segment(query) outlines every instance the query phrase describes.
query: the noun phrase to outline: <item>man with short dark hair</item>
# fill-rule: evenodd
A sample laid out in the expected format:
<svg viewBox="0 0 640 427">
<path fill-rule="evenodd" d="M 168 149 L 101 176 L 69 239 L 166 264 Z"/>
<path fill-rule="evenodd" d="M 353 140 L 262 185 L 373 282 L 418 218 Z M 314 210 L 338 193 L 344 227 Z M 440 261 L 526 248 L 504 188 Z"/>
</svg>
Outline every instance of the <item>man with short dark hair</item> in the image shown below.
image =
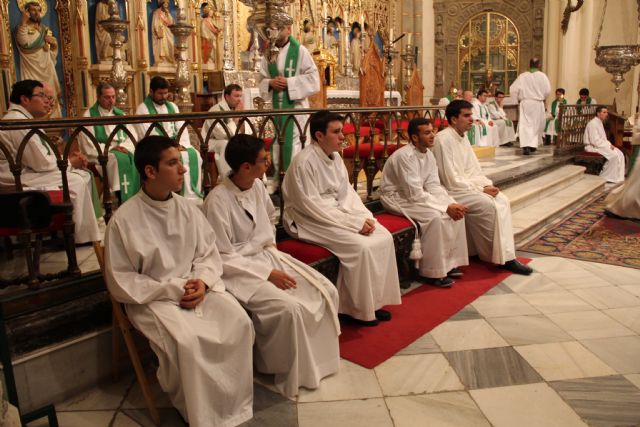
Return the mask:
<svg viewBox="0 0 640 427">
<path fill-rule="evenodd" d="M 475 122 L 478 126 L 479 131 L 481 132 L 479 146 L 492 146 L 494 147 L 500 145 L 499 137 L 497 128 L 495 127 L 486 104 L 488 91 L 484 89 L 480 89 L 477 93 L 477 97 L 471 100 L 473 107 L 473 117 Z"/>
<path fill-rule="evenodd" d="M 101 235 L 96 218 L 102 215 L 98 199 L 94 210 L 93 189 L 93 179 L 90 173 L 85 170 L 87 158 L 79 152 L 70 152 L 68 159 L 70 166 L 66 173 L 71 201 L 73 205 L 73 220 L 75 224 L 75 243 L 93 242 L 101 240 Z M 57 159 L 53 149 L 46 141 L 37 134 L 33 134 L 26 144 L 22 155 L 20 180 L 23 186 L 43 190 L 57 190 L 62 187 L 62 174 L 57 165 Z M 25 120 L 44 119 L 49 110 L 49 101 L 41 82 L 33 80 L 22 80 L 13 85 L 11 93 L 9 110 L 2 120 Z M 30 129 L 0 132 L 0 141 L 8 150 L 14 159 L 23 141 Z M 15 185 L 14 176 L 4 155 L 0 150 L 0 185 L 11 186 Z"/>
<path fill-rule="evenodd" d="M 605 157 L 606 161 L 599 176 L 608 181 L 614 183 L 619 183 L 624 181 L 625 169 L 625 160 L 624 155 L 621 151 L 608 141 L 603 123 L 608 118 L 608 109 L 604 106 L 597 106 L 595 116 L 588 124 L 585 129 L 583 141 L 585 146 L 585 151 L 598 153 Z"/>
<path fill-rule="evenodd" d="M 156 125 L 150 134 L 165 135 L 175 140 L 178 138 L 178 133 L 182 130 L 179 140 L 181 155 L 184 166 L 187 170 L 187 179 L 181 191 L 185 197 L 200 203 L 203 196 L 201 192 L 202 171 L 202 160 L 199 152 L 191 145 L 188 128 L 183 128 L 185 121 L 166 121 L 157 123 L 164 131 L 160 130 Z M 178 106 L 169 100 L 169 83 L 163 76 L 154 76 L 150 82 L 150 90 L 148 95 L 136 110 L 136 115 L 151 115 L 174 114 L 180 113 Z M 143 138 L 152 124 L 151 122 L 137 124 L 137 133 L 139 138 Z"/>
<path fill-rule="evenodd" d="M 230 137 L 234 136 L 238 132 L 242 132 L 244 124 L 239 131 L 237 130 L 240 117 L 237 118 L 227 118 L 222 121 L 227 129 L 229 134 L 219 122 L 214 125 L 215 119 L 210 119 L 204 122 L 201 132 L 203 140 L 208 138 L 208 149 L 209 153 L 215 153 L 216 176 L 211 176 L 212 184 L 215 185 L 219 179 L 224 179 L 231 171 L 231 169 L 225 160 L 225 148 Z M 223 98 L 220 102 L 209 109 L 209 112 L 243 111 L 243 90 L 238 84 L 230 84 L 225 87 L 223 93 Z M 211 126 L 215 127 L 210 131 Z"/>
<path fill-rule="evenodd" d="M 297 396 L 300 387 L 314 389 L 318 387 L 322 378 L 337 372 L 339 365 L 338 337 L 340 330 L 337 314 L 338 294 L 332 283 L 314 269 L 277 249 L 274 223 L 278 222 L 278 216 L 261 179 L 270 163 L 263 140 L 251 135 L 240 134 L 231 138 L 226 147 L 225 155 L 232 172 L 206 197 L 204 211 L 216 234 L 216 245 L 222 257 L 224 267 L 223 278 L 229 290 L 251 315 L 256 333 L 255 360 L 258 371 L 275 375 L 275 385 L 279 392 L 288 397 Z"/>
<path fill-rule="evenodd" d="M 577 101 L 576 100 L 576 104 L 581 105 L 586 105 L 597 104 L 596 100 L 590 96 L 590 92 L 588 88 L 581 88 L 579 92 L 579 97 Z"/>
<path fill-rule="evenodd" d="M 177 142 L 167 137 L 154 135 L 142 139 L 136 146 L 135 163 L 142 180 L 141 190 L 117 210 L 108 225 L 105 242 L 105 272 L 108 289 L 116 300 L 124 304 L 131 323 L 147 337 L 159 361 L 157 375 L 160 386 L 170 397 L 173 404 L 190 426 L 236 426 L 252 417 L 252 349 L 254 334 L 251 321 L 236 300 L 224 289 L 222 261 L 215 245 L 216 236 L 201 211 L 195 206 L 176 193 L 182 188 L 185 172 Z"/>
<path fill-rule="evenodd" d="M 122 128 L 126 125 L 122 125 L 110 142 L 107 163 L 107 173 L 111 192 L 118 192 L 120 202 L 124 202 L 137 193 L 140 185 L 138 172 L 135 167 L 133 154 L 135 149 L 134 145 L 126 131 Z M 89 162 L 95 164 L 98 172 L 103 175 L 101 166 L 98 162 L 98 155 L 103 153 L 105 146 L 116 127 L 115 125 L 98 125 L 85 127 L 95 137 L 99 145 L 100 153 L 99 153 L 92 140 L 84 133 L 79 134 L 79 148 L 87 157 Z M 107 117 L 124 116 L 125 112 L 115 107 L 116 97 L 115 89 L 110 83 L 102 82 L 97 85 L 97 101 L 84 113 L 84 117 Z M 136 131 L 133 126 L 126 126 L 129 133 L 137 139 Z"/>
<path fill-rule="evenodd" d="M 504 92 L 500 91 L 496 91 L 495 94 L 494 99 L 486 104 L 490 117 L 493 122 L 498 134 L 498 144 L 501 145 L 507 144 L 515 141 L 515 133 L 512 121 L 508 117 L 503 107 L 505 96 Z"/>
<path fill-rule="evenodd" d="M 550 92 L 550 83 L 548 78 L 540 69 L 541 60 L 535 57 L 530 60 L 530 70 L 520 74 L 510 87 L 510 95 L 519 101 L 519 119 L 517 132 L 520 144 L 524 155 L 529 155 L 535 151 L 543 137 L 545 125 L 545 101 Z"/>
<path fill-rule="evenodd" d="M 471 109 L 474 107 L 466 101 L 457 100 L 447 105 L 446 114 L 449 126 L 436 135 L 433 153 L 437 162 L 441 182 L 455 200 L 466 207 L 465 222 L 470 255 L 478 255 L 481 260 L 497 264 L 514 273 L 527 275 L 533 273 L 531 268 L 518 262 L 515 258 L 515 251 L 509 199 L 482 173 L 477 157 L 464 137 L 473 122 Z"/>
<path fill-rule="evenodd" d="M 436 161 L 429 149 L 433 147 L 435 135 L 432 124 L 426 118 L 414 118 L 409 122 L 408 131 L 410 143 L 396 151 L 390 156 L 384 166 L 380 188 L 381 194 L 380 199 L 385 209 L 399 215 L 404 215 L 418 223 L 417 233 L 421 243 L 422 257 L 417 263 L 420 277 L 425 283 L 438 287 L 450 287 L 454 283 L 453 278 L 462 276 L 459 266 L 468 265 L 467 247 L 464 218 L 466 207 L 455 202 L 440 183 Z"/>
<path fill-rule="evenodd" d="M 350 316 L 366 326 L 374 326 L 381 320 L 388 320 L 392 317 L 382 306 L 401 303 L 399 283 L 392 235 L 378 224 L 349 182 L 347 171 L 339 152 L 345 147 L 345 138 L 342 132 L 342 116 L 325 110 L 311 116 L 310 129 L 313 141 L 296 156 L 285 176 L 282 189 L 285 203 L 283 222 L 286 231 L 294 237 L 325 247 L 335 254 L 341 262 L 337 285 L 340 299 L 339 312 Z"/>
</svg>

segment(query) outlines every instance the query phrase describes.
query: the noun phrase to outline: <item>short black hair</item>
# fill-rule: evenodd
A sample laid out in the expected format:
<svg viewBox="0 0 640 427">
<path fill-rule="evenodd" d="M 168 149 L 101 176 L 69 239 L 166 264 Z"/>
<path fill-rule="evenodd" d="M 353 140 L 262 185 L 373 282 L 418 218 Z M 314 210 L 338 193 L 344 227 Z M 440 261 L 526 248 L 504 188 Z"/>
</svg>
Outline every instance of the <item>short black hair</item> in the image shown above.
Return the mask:
<svg viewBox="0 0 640 427">
<path fill-rule="evenodd" d="M 601 105 L 597 107 L 595 111 L 596 113 L 597 114 L 601 112 L 603 111 L 601 110 L 607 109 L 608 111 L 608 107 L 603 105 Z"/>
<path fill-rule="evenodd" d="M 310 131 L 312 139 L 317 142 L 315 135 L 318 131 L 324 134 L 326 134 L 327 129 L 330 122 L 337 121 L 343 122 L 344 118 L 340 115 L 336 113 L 332 112 L 328 110 L 320 110 L 312 115 L 310 119 Z"/>
<path fill-rule="evenodd" d="M 236 134 L 229 140 L 225 149 L 224 156 L 226 161 L 234 172 L 238 171 L 241 165 L 245 163 L 255 164 L 258 154 L 264 147 L 264 140 L 253 135 L 247 134 Z"/>
<path fill-rule="evenodd" d="M 418 117 L 412 119 L 409 123 L 408 127 L 408 131 L 409 139 L 410 139 L 412 135 L 418 135 L 419 133 L 419 127 L 425 125 L 427 125 L 431 124 L 430 120 L 426 118 Z"/>
<path fill-rule="evenodd" d="M 24 4 L 24 10 L 27 11 L 32 6 L 36 6 L 41 7 L 40 3 L 36 1 L 28 1 L 28 2 Z"/>
<path fill-rule="evenodd" d="M 39 81 L 35 80 L 30 80 L 28 79 L 19 81 L 13 84 L 12 89 L 10 96 L 10 102 L 19 105 L 21 101 L 21 96 L 25 96 L 31 99 L 33 91 L 37 86 L 43 88 L 43 83 Z"/>
<path fill-rule="evenodd" d="M 229 95 L 234 91 L 242 91 L 242 87 L 240 85 L 236 84 L 229 84 L 224 88 L 223 93 L 225 95 Z"/>
<path fill-rule="evenodd" d="M 343 21 L 341 17 L 340 16 L 336 16 L 334 20 L 336 24 L 343 24 Z"/>
<path fill-rule="evenodd" d="M 582 88 L 581 90 L 580 88 L 579 95 L 582 96 L 589 96 L 589 92 L 590 93 L 588 88 Z"/>
<path fill-rule="evenodd" d="M 504 92 L 502 91 L 498 91 L 500 90 L 496 91 L 494 96 L 497 97 L 501 95 L 504 95 Z"/>
<path fill-rule="evenodd" d="M 451 119 L 454 117 L 458 118 L 463 108 L 464 109 L 472 109 L 473 105 L 469 102 L 464 100 L 454 100 L 448 104 L 445 111 L 445 115 L 448 122 L 451 123 Z"/>
<path fill-rule="evenodd" d="M 485 89 L 480 89 L 477 93 L 477 95 L 475 96 L 479 97 L 484 94 L 488 94 L 488 91 Z"/>
<path fill-rule="evenodd" d="M 362 31 L 362 29 L 360 23 L 356 21 L 355 20 L 352 24 L 351 28 L 351 32 L 352 32 L 356 29 L 360 31 Z"/>
<path fill-rule="evenodd" d="M 540 58 L 536 57 L 532 57 L 530 61 L 530 68 L 540 68 L 540 64 L 541 62 Z"/>
<path fill-rule="evenodd" d="M 150 89 L 151 91 L 155 91 L 161 89 L 169 89 L 169 83 L 167 79 L 161 76 L 157 75 L 151 79 L 150 84 Z"/>
<path fill-rule="evenodd" d="M 146 181 L 147 177 L 144 169 L 148 164 L 158 170 L 162 152 L 171 147 L 178 148 L 179 144 L 170 137 L 158 135 L 151 135 L 142 139 L 136 144 L 134 154 L 134 162 L 142 181 Z"/>
<path fill-rule="evenodd" d="M 115 89 L 113 85 L 107 82 L 100 82 L 97 87 L 96 90 L 97 97 L 103 96 L 102 95 L 102 91 L 110 88 Z"/>
<path fill-rule="evenodd" d="M 564 88 L 558 88 L 557 87 L 556 92 L 559 92 L 563 94 L 564 96 L 565 94 L 566 93 Z"/>
</svg>

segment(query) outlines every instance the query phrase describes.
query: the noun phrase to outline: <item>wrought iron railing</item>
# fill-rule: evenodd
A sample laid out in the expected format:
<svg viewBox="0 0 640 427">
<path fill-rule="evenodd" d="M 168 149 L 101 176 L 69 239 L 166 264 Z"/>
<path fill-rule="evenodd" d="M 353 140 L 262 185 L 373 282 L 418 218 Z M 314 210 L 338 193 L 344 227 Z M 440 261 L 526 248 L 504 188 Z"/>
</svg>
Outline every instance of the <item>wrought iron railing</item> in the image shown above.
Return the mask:
<svg viewBox="0 0 640 427">
<path fill-rule="evenodd" d="M 593 104 L 589 105 L 582 105 L 578 104 L 566 105 L 560 104 L 558 115 L 559 129 L 554 155 L 559 156 L 570 155 L 583 150 L 584 146 L 583 140 L 585 128 L 588 123 L 595 115 L 596 108 L 600 105 Z"/>
</svg>

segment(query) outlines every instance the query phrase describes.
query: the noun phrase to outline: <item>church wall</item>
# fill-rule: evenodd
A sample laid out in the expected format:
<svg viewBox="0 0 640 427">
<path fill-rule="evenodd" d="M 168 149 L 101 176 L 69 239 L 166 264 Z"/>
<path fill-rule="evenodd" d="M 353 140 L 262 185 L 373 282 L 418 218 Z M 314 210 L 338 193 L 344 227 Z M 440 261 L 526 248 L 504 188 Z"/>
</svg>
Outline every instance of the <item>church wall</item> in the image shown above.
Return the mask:
<svg viewBox="0 0 640 427">
<path fill-rule="evenodd" d="M 434 17 L 433 0 L 422 0 L 422 7 L 421 32 L 420 36 L 422 47 L 419 60 L 421 65 L 422 78 L 424 87 L 425 105 L 429 105 L 428 100 L 433 97 L 434 92 L 435 74 L 435 41 L 434 36 L 435 32 L 434 25 Z"/>
</svg>

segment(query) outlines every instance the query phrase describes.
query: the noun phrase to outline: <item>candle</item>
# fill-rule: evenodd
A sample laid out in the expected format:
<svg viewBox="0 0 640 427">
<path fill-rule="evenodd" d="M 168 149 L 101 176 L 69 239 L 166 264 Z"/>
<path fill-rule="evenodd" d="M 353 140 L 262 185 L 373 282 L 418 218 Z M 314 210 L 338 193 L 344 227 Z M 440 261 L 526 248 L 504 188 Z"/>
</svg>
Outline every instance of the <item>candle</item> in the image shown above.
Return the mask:
<svg viewBox="0 0 640 427">
<path fill-rule="evenodd" d="M 322 8 L 322 12 L 324 20 L 325 19 L 327 18 L 327 6 L 326 1 L 323 1 Z"/>
<path fill-rule="evenodd" d="M 408 34 L 408 39 L 407 44 L 410 45 L 412 44 L 412 34 L 410 31 Z"/>
<path fill-rule="evenodd" d="M 390 40 L 392 41 L 394 40 L 393 33 L 393 28 L 391 28 L 390 31 Z"/>
</svg>

